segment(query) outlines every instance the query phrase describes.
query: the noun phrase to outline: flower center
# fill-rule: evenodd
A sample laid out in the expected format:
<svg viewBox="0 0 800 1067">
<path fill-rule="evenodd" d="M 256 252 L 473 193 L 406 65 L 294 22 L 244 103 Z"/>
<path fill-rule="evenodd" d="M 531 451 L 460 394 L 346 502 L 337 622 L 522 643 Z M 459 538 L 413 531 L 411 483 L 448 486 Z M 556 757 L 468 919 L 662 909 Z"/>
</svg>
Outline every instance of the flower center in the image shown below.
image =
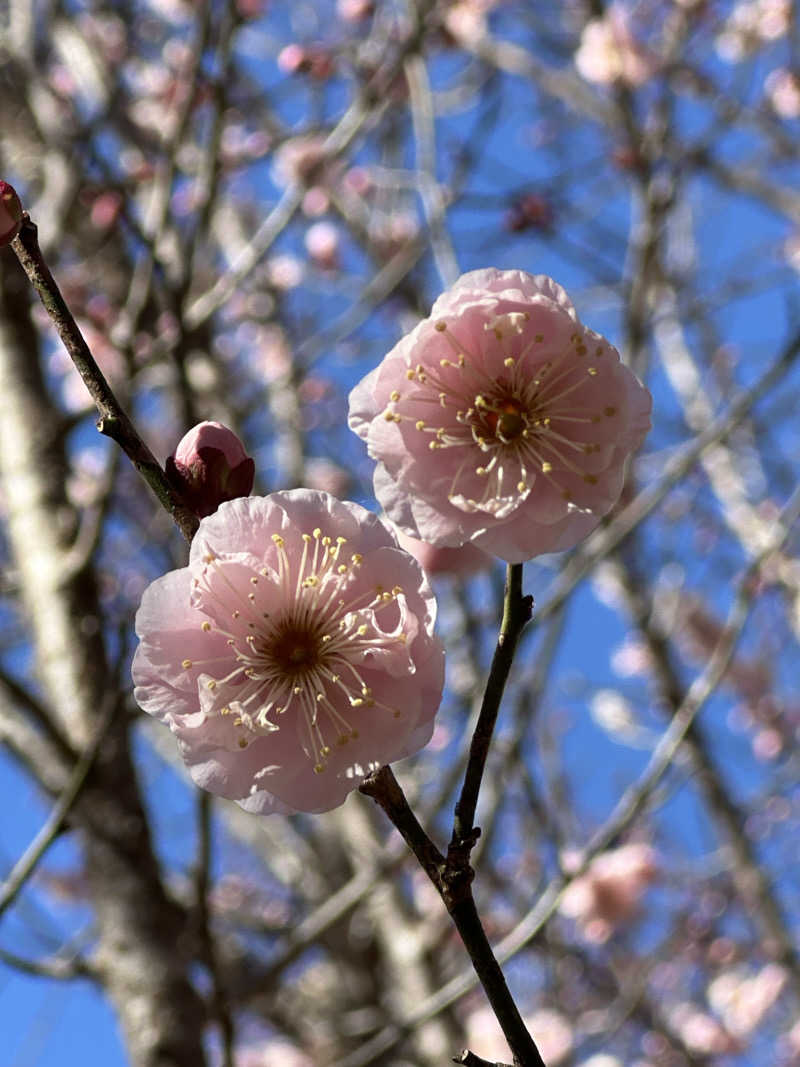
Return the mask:
<svg viewBox="0 0 800 1067">
<path fill-rule="evenodd" d="M 529 494 L 534 482 L 542 477 L 570 509 L 580 509 L 581 484 L 597 486 L 596 461 L 586 459 L 602 449 L 602 437 L 591 429 L 617 413 L 617 406 L 600 402 L 605 389 L 601 359 L 607 349 L 581 331 L 574 332 L 558 353 L 547 359 L 535 353 L 549 342 L 545 334 L 530 331 L 530 316 L 522 311 L 497 315 L 485 324 L 479 353 L 470 352 L 442 319 L 434 327 L 452 349 L 454 358 L 443 358 L 406 369 L 409 391 L 393 390 L 383 416 L 388 422 L 412 422 L 416 431 L 428 437 L 428 447 L 433 453 L 443 449 L 459 449 L 462 457 L 454 472 L 448 499 L 461 510 L 485 512 L 499 518 L 507 517 Z M 601 384 L 587 389 L 587 382 L 596 380 Z M 501 373 L 492 375 L 493 365 Z"/>
<path fill-rule="evenodd" d="M 278 720 L 289 711 L 299 722 L 305 746 L 318 774 L 324 770 L 333 745 L 342 746 L 359 736 L 351 717 L 353 709 L 375 709 L 400 719 L 402 711 L 376 698 L 363 672 L 372 651 L 406 643 L 406 635 L 398 626 L 399 614 L 396 603 L 403 589 L 367 585 L 357 579 L 363 556 L 357 552 L 343 559 L 344 537 L 333 539 L 318 529 L 300 535 L 302 551 L 289 555 L 283 535 L 272 534 L 277 554 L 277 570 L 263 567 L 246 575 L 211 551 L 205 557 L 203 575 L 194 582 L 218 622 L 203 621 L 200 628 L 208 634 L 215 630 L 225 636 L 230 655 L 215 659 L 181 662 L 185 670 L 200 671 L 197 682 L 215 698 L 209 713 L 232 716 L 240 747 L 246 747 L 254 737 L 279 730 Z M 280 612 L 263 611 L 259 589 L 264 584 L 280 592 Z M 385 612 L 391 613 L 382 624 L 378 618 Z"/>
<path fill-rule="evenodd" d="M 484 435 L 486 431 L 502 444 L 507 444 L 512 442 L 523 434 L 528 425 L 527 414 L 520 402 L 515 398 L 508 397 L 498 400 L 487 406 L 484 401 L 482 418 L 479 420 L 478 435 Z"/>
<path fill-rule="evenodd" d="M 320 643 L 316 635 L 306 629 L 287 623 L 283 628 L 278 630 L 271 639 L 254 642 L 254 650 L 258 653 L 262 653 L 266 661 L 271 661 L 278 670 L 291 677 L 296 677 L 319 665 L 322 659 Z"/>
</svg>

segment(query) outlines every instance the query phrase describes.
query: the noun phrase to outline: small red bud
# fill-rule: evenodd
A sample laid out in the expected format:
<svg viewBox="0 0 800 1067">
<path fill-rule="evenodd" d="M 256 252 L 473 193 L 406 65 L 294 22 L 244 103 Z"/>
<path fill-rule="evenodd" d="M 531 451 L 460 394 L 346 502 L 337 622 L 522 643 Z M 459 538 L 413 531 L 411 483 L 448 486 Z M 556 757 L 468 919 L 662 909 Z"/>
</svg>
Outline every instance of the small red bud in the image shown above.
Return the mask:
<svg viewBox="0 0 800 1067">
<path fill-rule="evenodd" d="M 554 220 L 554 212 L 552 206 L 548 200 L 542 196 L 535 194 L 526 194 L 515 200 L 505 218 L 506 229 L 515 233 L 523 232 L 529 229 L 536 229 L 544 231 L 551 230 Z"/>
<path fill-rule="evenodd" d="M 7 245 L 15 238 L 21 229 L 24 213 L 18 195 L 12 186 L 4 181 L 0 180 L 0 247 Z"/>
<path fill-rule="evenodd" d="M 194 512 L 201 518 L 214 513 L 222 502 L 249 495 L 253 487 L 255 468 L 253 459 L 248 457 L 241 442 L 234 432 L 218 422 L 206 421 L 197 425 L 182 438 L 175 451 L 166 461 L 166 473 L 169 481 L 183 496 Z"/>
</svg>

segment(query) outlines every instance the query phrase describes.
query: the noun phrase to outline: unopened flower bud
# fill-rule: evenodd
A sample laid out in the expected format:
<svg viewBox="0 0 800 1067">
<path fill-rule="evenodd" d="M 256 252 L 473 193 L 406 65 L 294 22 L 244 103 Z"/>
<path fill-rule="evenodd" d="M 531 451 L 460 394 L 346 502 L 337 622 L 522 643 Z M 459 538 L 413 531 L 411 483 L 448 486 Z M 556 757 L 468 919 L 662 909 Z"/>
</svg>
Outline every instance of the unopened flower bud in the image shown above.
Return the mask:
<svg viewBox="0 0 800 1067">
<path fill-rule="evenodd" d="M 194 512 L 201 518 L 213 514 L 222 502 L 249 495 L 253 487 L 255 468 L 253 459 L 248 457 L 238 436 L 219 422 L 206 421 L 197 425 L 182 438 L 175 452 L 166 462 L 166 471 L 169 481 L 183 496 Z"/>
<path fill-rule="evenodd" d="M 23 217 L 23 210 L 18 196 L 13 187 L 4 181 L 0 180 L 0 247 L 7 245 L 16 237 L 21 228 Z"/>
</svg>

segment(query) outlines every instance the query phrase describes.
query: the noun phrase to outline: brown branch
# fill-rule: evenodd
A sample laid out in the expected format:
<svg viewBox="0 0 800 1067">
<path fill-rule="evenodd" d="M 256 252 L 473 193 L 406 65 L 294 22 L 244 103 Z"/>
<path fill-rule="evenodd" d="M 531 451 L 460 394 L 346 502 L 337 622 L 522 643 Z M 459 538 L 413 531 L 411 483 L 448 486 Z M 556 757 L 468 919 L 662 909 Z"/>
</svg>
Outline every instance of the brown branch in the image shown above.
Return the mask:
<svg viewBox="0 0 800 1067">
<path fill-rule="evenodd" d="M 178 527 L 189 542 L 198 526 L 198 520 L 167 480 L 163 470 L 135 429 L 130 419 L 119 403 L 92 355 L 45 261 L 38 243 L 37 226 L 27 216 L 22 229 L 11 245 L 89 392 L 100 415 L 97 425 L 99 432 L 113 439 L 124 451 Z"/>
<path fill-rule="evenodd" d="M 453 1059 L 453 1063 L 464 1065 L 464 1067 L 509 1067 L 509 1065 L 498 1062 L 488 1061 L 465 1048 L 459 1056 Z"/>
<path fill-rule="evenodd" d="M 522 630 L 531 617 L 533 597 L 522 595 L 523 564 L 508 565 L 502 622 L 478 720 L 471 742 L 468 763 L 460 796 L 456 804 L 453 831 L 448 851 L 448 862 L 453 865 L 468 865 L 470 852 L 481 830 L 473 826 L 481 782 L 502 697 Z"/>
<path fill-rule="evenodd" d="M 368 778 L 360 787 L 360 791 L 373 798 L 385 812 L 411 849 L 440 895 L 468 953 L 474 968 L 513 1054 L 516 1067 L 545 1067 L 544 1062 L 517 1008 L 481 923 L 471 890 L 473 872 L 467 863 L 450 864 L 431 840 L 414 815 L 397 780 L 389 767 L 383 767 Z"/>
<path fill-rule="evenodd" d="M 197 799 L 198 833 L 199 841 L 198 856 L 195 874 L 195 904 L 202 955 L 212 983 L 210 999 L 212 1010 L 220 1030 L 221 1041 L 222 1067 L 234 1067 L 234 1043 L 235 1031 L 226 989 L 222 977 L 217 950 L 211 926 L 210 892 L 211 886 L 210 881 L 213 845 L 212 836 L 212 795 L 205 791 L 199 791 Z"/>
</svg>

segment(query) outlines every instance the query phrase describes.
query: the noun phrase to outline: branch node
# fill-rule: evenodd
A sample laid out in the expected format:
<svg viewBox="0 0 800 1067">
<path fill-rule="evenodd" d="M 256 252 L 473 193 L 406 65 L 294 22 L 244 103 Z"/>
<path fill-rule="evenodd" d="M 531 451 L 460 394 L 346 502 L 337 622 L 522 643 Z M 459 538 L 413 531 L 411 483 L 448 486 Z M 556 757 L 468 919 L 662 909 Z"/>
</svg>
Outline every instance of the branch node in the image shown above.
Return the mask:
<svg viewBox="0 0 800 1067">
<path fill-rule="evenodd" d="M 116 439 L 120 428 L 120 421 L 118 417 L 111 415 L 106 415 L 97 420 L 96 427 L 99 433 L 112 439 Z"/>
</svg>

